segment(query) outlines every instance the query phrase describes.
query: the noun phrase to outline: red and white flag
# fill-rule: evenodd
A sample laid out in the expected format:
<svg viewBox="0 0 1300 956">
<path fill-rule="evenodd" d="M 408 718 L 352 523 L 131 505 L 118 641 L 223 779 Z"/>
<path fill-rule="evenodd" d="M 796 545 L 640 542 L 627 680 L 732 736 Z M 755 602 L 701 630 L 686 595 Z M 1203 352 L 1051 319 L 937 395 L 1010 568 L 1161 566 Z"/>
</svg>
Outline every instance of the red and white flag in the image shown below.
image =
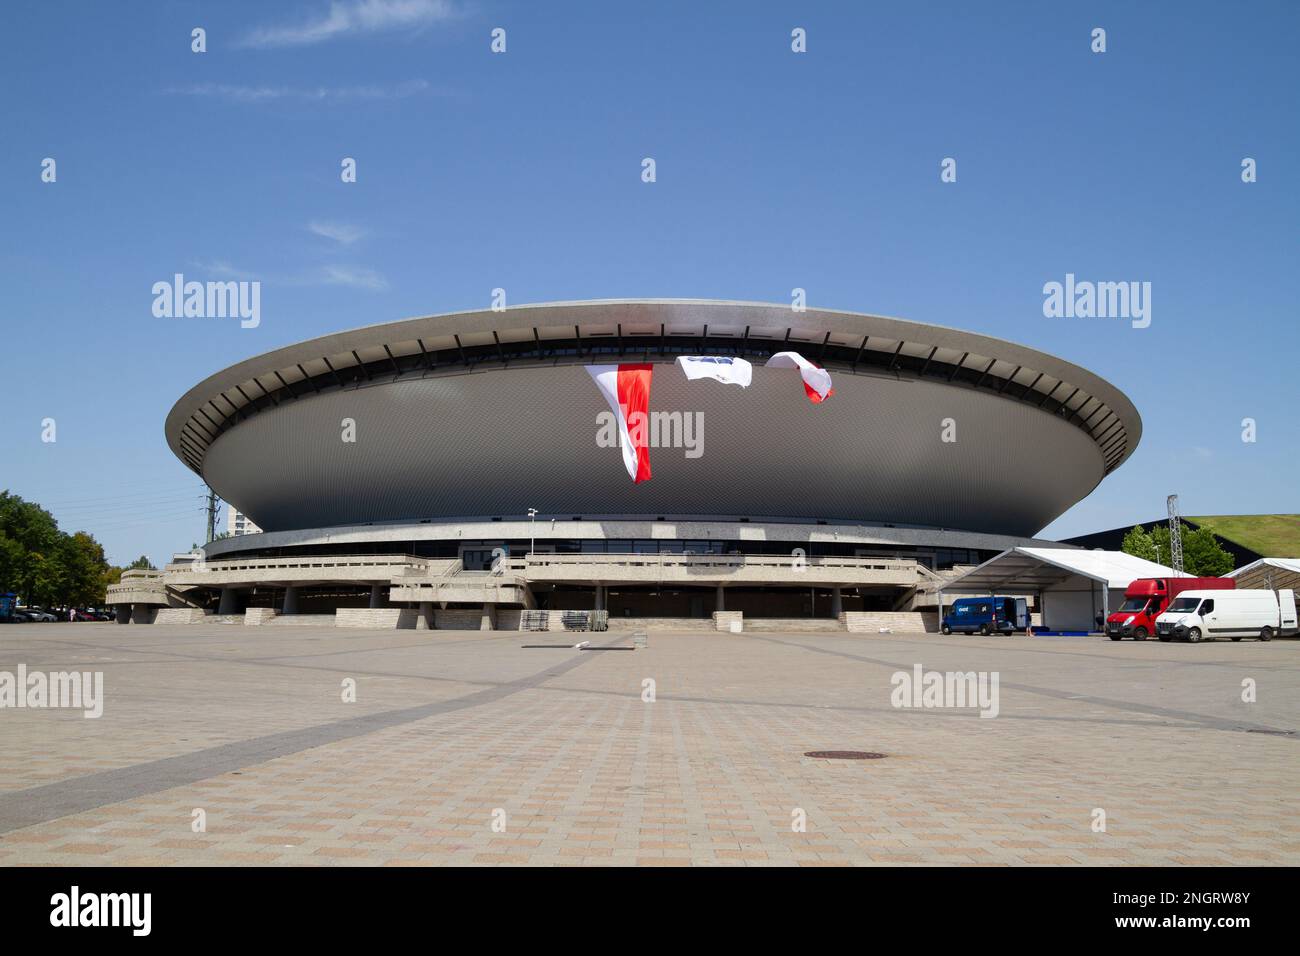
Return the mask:
<svg viewBox="0 0 1300 956">
<path fill-rule="evenodd" d="M 651 477 L 649 457 L 649 397 L 653 368 L 652 364 L 587 365 L 587 370 L 605 397 L 617 420 L 619 433 L 619 442 L 625 465 L 631 478 L 638 483 Z"/>
<path fill-rule="evenodd" d="M 782 351 L 774 354 L 766 363 L 767 368 L 799 368 L 808 398 L 815 404 L 821 403 L 834 394 L 831 377 L 829 372 L 811 362 L 795 351 Z"/>
</svg>

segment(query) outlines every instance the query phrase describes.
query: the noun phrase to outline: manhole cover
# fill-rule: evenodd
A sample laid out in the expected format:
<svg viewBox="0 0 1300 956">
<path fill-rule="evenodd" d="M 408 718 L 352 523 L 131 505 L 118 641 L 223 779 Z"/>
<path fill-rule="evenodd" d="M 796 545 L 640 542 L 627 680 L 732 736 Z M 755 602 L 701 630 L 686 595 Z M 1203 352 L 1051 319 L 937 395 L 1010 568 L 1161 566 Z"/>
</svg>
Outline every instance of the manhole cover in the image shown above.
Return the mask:
<svg viewBox="0 0 1300 956">
<path fill-rule="evenodd" d="M 806 752 L 803 756 L 819 759 L 858 760 L 883 759 L 888 755 L 883 753 L 859 751 L 842 751 L 832 750 L 830 751 L 816 751 Z"/>
</svg>

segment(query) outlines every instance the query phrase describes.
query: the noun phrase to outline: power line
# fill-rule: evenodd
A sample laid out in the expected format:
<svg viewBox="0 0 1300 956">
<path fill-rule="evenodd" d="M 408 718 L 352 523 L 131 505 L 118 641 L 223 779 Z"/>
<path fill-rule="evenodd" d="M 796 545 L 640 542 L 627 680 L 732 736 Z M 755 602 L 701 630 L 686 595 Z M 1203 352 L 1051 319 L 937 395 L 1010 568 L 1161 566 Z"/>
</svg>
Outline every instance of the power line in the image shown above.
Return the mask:
<svg viewBox="0 0 1300 956">
<path fill-rule="evenodd" d="M 151 515 L 117 519 L 106 522 L 89 522 L 84 526 L 74 530 L 93 532 L 151 525 L 165 520 L 174 519 L 201 513 L 204 509 L 196 507 Z"/>
<path fill-rule="evenodd" d="M 46 509 L 55 514 L 110 513 L 128 511 L 142 511 L 186 500 L 201 500 L 206 496 L 199 494 L 188 493 L 182 495 L 165 497 L 135 502 L 126 502 L 116 505 L 111 504 L 71 506 L 67 507 L 57 506 Z"/>
<path fill-rule="evenodd" d="M 42 502 L 34 502 L 46 508 L 85 504 L 91 504 L 103 501 L 112 501 L 142 497 L 150 497 L 160 495 L 178 494 L 183 492 L 192 493 L 192 491 L 175 485 L 169 485 L 150 490 L 141 490 L 116 494 L 70 499 L 55 499 Z"/>
</svg>

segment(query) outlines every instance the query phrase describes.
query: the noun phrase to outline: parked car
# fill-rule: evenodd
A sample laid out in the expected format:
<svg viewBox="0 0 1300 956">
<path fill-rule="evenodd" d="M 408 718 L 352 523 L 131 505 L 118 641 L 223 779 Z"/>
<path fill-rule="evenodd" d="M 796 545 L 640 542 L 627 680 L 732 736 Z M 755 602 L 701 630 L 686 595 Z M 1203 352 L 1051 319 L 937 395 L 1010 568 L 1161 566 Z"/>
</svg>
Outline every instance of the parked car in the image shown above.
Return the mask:
<svg viewBox="0 0 1300 956">
<path fill-rule="evenodd" d="M 58 620 L 55 614 L 40 608 L 24 608 L 22 610 L 32 622 L 54 622 Z"/>
<path fill-rule="evenodd" d="M 1158 638 L 1164 642 L 1176 638 L 1196 642 L 1226 637 L 1238 641 L 1247 636 L 1257 637 L 1262 641 L 1269 641 L 1276 635 L 1288 636 L 1297 633 L 1297 612 L 1293 590 L 1242 589 L 1238 590 L 1203 590 L 1182 592 L 1156 620 Z"/>
<path fill-rule="evenodd" d="M 950 613 L 943 617 L 941 629 L 944 634 L 959 633 L 977 633 L 987 636 L 995 630 L 1008 635 L 1018 630 L 1024 631 L 1030 622 L 1026 598 L 991 596 L 982 598 L 962 598 L 954 601 Z"/>
<path fill-rule="evenodd" d="M 1156 619 L 1181 592 L 1193 590 L 1235 590 L 1235 581 L 1231 578 L 1174 577 L 1170 578 L 1146 578 L 1133 580 L 1124 594 L 1126 599 L 1119 609 L 1106 618 L 1105 630 L 1110 640 L 1117 641 L 1129 636 L 1137 641 L 1144 641 L 1156 631 Z"/>
<path fill-rule="evenodd" d="M 98 621 L 99 619 L 95 615 L 88 611 L 83 609 L 78 609 L 74 611 L 72 619 L 75 621 Z"/>
</svg>

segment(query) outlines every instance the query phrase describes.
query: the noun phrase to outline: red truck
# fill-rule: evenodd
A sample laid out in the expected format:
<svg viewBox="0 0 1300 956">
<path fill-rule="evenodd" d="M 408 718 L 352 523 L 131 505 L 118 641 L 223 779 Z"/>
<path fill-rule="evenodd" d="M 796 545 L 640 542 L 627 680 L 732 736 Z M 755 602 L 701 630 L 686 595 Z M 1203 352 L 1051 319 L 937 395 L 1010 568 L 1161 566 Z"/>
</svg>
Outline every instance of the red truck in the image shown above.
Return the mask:
<svg viewBox="0 0 1300 956">
<path fill-rule="evenodd" d="M 1129 637 L 1142 642 L 1155 632 L 1155 619 L 1180 592 L 1190 590 L 1226 590 L 1235 588 L 1235 579 L 1214 577 L 1181 577 L 1174 578 L 1133 579 L 1125 593 L 1125 600 L 1119 609 L 1107 617 L 1105 628 L 1110 639 L 1116 641 Z"/>
</svg>

